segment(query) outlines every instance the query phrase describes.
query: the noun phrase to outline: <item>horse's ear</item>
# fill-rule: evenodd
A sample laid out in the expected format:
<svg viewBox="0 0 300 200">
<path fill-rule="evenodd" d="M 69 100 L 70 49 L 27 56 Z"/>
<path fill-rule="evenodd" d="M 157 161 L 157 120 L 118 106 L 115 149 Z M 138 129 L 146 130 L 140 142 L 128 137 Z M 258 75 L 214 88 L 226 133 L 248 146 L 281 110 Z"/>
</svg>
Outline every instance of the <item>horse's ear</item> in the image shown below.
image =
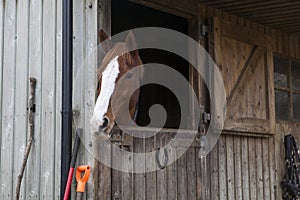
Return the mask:
<svg viewBox="0 0 300 200">
<path fill-rule="evenodd" d="M 108 35 L 105 33 L 103 29 L 101 29 L 99 33 L 100 42 L 103 49 L 106 53 L 111 49 L 114 45 L 113 41 L 109 39 Z"/>
<path fill-rule="evenodd" d="M 135 37 L 132 31 L 129 31 L 129 32 L 126 38 L 125 42 L 129 48 L 129 49 L 133 49 L 137 50 L 137 44 L 135 38 Z"/>
</svg>

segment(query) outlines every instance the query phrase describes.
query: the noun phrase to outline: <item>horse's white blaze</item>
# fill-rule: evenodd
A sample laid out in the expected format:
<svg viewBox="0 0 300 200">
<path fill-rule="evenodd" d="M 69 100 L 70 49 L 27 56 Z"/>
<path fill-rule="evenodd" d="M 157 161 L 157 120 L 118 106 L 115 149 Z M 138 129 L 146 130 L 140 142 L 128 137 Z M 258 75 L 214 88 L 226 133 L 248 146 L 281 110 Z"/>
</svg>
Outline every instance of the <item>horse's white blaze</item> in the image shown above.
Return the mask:
<svg viewBox="0 0 300 200">
<path fill-rule="evenodd" d="M 109 104 L 110 100 L 111 97 L 115 88 L 115 83 L 119 73 L 119 68 L 118 57 L 116 57 L 112 60 L 111 60 L 105 69 L 102 73 L 101 82 L 101 88 L 99 96 L 98 96 L 91 121 L 91 125 L 94 130 L 97 130 L 98 126 L 103 124 L 103 118 L 108 109 Z"/>
</svg>

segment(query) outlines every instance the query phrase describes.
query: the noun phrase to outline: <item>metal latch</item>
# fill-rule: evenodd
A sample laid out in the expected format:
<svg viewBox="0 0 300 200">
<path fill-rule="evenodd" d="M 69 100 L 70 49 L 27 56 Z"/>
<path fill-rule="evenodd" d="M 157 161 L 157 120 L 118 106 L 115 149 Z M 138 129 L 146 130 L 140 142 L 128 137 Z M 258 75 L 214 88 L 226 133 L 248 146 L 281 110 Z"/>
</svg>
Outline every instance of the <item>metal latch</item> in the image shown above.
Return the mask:
<svg viewBox="0 0 300 200">
<path fill-rule="evenodd" d="M 133 142 L 133 140 L 132 136 L 128 135 L 121 130 L 117 128 L 114 128 L 112 131 L 110 139 L 110 141 L 116 145 L 121 146 L 132 146 Z"/>
<path fill-rule="evenodd" d="M 211 119 L 211 114 L 204 111 L 202 114 L 202 121 L 204 124 L 208 124 L 208 123 Z"/>
</svg>

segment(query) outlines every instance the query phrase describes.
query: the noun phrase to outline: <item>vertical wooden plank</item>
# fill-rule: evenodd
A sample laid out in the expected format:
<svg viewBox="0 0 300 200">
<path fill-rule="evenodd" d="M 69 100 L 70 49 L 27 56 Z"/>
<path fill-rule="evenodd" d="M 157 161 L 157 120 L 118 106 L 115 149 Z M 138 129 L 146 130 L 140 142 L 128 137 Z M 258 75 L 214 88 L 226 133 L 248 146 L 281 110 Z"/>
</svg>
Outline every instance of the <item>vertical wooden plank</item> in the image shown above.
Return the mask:
<svg viewBox="0 0 300 200">
<path fill-rule="evenodd" d="M 146 182 L 146 189 L 145 193 L 146 199 L 150 199 L 151 200 L 156 199 L 156 171 L 149 172 L 156 164 L 155 159 L 153 158 L 149 159 L 146 159 L 145 161 L 146 165 L 146 169 L 147 173 L 145 174 Z M 159 142 L 160 138 L 159 136 L 157 139 L 159 141 L 156 141 L 156 137 L 145 138 L 145 152 L 152 152 L 156 150 L 156 142 Z M 156 134 L 159 135 L 159 134 L 160 133 Z"/>
<path fill-rule="evenodd" d="M 255 142 L 255 138 L 249 138 L 248 141 L 248 155 L 249 163 L 248 167 L 249 171 L 249 179 L 250 199 L 257 199 L 257 177 L 256 173 L 257 169 L 256 162 L 255 154 L 256 156 Z"/>
<path fill-rule="evenodd" d="M 177 172 L 178 178 L 177 176 L 178 183 L 177 188 L 178 186 L 178 199 L 188 199 L 187 196 L 187 188 L 188 184 L 187 179 L 186 162 L 187 160 L 186 151 L 177 161 Z M 179 149 L 179 152 L 181 152 L 183 151 Z M 184 148 L 182 147 L 176 147 L 179 148 Z"/>
<path fill-rule="evenodd" d="M 270 27 L 266 26 L 265 27 L 265 34 L 271 38 L 272 36 L 272 29 Z"/>
<path fill-rule="evenodd" d="M 23 159 L 26 144 L 27 130 L 27 106 L 28 76 L 28 27 L 29 19 L 28 21 L 29 13 L 29 1 L 20 1 L 17 5 L 17 26 L 16 35 L 17 39 L 16 48 L 16 75 L 15 102 L 15 135 L 14 142 L 15 140 L 14 148 L 15 160 L 13 169 L 14 169 L 13 182 L 14 180 L 13 188 L 15 191 L 17 177 L 20 172 L 20 170 Z M 21 189 L 20 198 L 25 200 L 25 191 L 26 177 L 26 173 L 23 179 L 23 184 L 21 185 Z"/>
<path fill-rule="evenodd" d="M 53 198 L 54 190 L 54 162 L 53 157 L 55 149 L 55 123 L 55 78 L 56 74 L 55 69 L 55 31 L 56 25 L 55 21 L 56 11 L 56 2 L 53 0 L 48 0 L 43 3 L 43 12 L 42 33 L 43 37 L 42 64 L 42 83 L 41 87 L 42 93 L 42 118 L 41 129 L 43 134 L 41 134 L 41 161 L 40 194 L 41 198 Z"/>
<path fill-rule="evenodd" d="M 209 173 L 210 165 L 210 161 L 211 157 L 207 156 L 201 159 L 201 167 L 202 177 L 203 191 L 203 195 L 205 199 L 211 199 L 210 186 L 211 188 L 211 179 Z"/>
<path fill-rule="evenodd" d="M 217 17 L 222 18 L 222 11 L 216 8 L 215 7 L 214 16 Z"/>
<path fill-rule="evenodd" d="M 278 52 L 277 37 L 277 31 L 274 29 L 271 30 L 272 42 L 272 48 L 273 52 L 277 52 L 276 53 Z"/>
<path fill-rule="evenodd" d="M 85 82 L 84 95 L 84 128 L 86 134 L 90 133 L 90 120 L 94 106 L 96 86 L 97 80 L 96 72 L 97 68 L 97 35 L 98 37 L 97 30 L 97 4 L 98 6 L 97 0 L 86 0 L 84 8 L 85 10 L 85 28 L 86 26 L 85 33 L 85 55 L 90 55 L 87 62 L 87 66 L 84 72 L 85 76 L 84 81 Z M 93 194 L 95 190 L 93 182 L 93 176 L 91 176 L 88 181 L 87 186 L 86 198 L 90 199 L 95 198 Z M 92 167 L 94 162 L 94 157 L 88 152 L 93 152 L 91 147 L 87 144 L 84 157 L 85 163 L 90 164 Z M 110 189 L 107 193 L 109 198 Z M 111 182 L 107 179 L 108 184 Z M 108 173 L 109 169 L 106 169 Z"/>
<path fill-rule="evenodd" d="M 104 141 L 100 141 L 100 142 L 96 144 L 94 143 L 93 145 L 98 152 L 97 152 L 95 160 L 94 171 L 93 176 L 94 184 L 95 189 L 94 190 L 89 188 L 88 190 L 88 199 L 92 198 L 89 195 L 92 195 L 92 193 L 95 193 L 94 196 L 99 199 L 109 200 L 112 199 L 111 184 L 112 184 L 111 175 L 111 168 L 107 166 L 100 162 L 112 163 L 111 162 L 111 152 L 108 150 L 112 147 L 110 147 L 110 143 L 108 143 Z M 101 152 L 102 156 L 105 151 L 105 157 L 101 157 L 103 159 L 99 161 L 100 158 L 99 156 Z"/>
<path fill-rule="evenodd" d="M 258 24 L 258 30 L 261 35 L 264 35 L 265 33 L 265 29 L 264 25 L 260 24 Z"/>
<path fill-rule="evenodd" d="M 255 145 L 255 156 L 256 168 L 254 168 L 256 171 L 256 181 L 257 199 L 264 199 L 264 193 L 263 176 L 262 151 L 262 139 L 260 138 L 256 139 L 254 139 Z"/>
<path fill-rule="evenodd" d="M 283 54 L 287 56 L 289 56 L 289 41 L 288 34 L 287 33 L 283 33 Z"/>
<path fill-rule="evenodd" d="M 231 17 L 230 13 L 223 11 L 222 14 L 222 20 L 230 21 L 230 15 Z"/>
<path fill-rule="evenodd" d="M 282 54 L 284 53 L 284 49 L 283 44 L 284 46 L 283 41 L 284 43 L 283 38 L 283 33 L 281 31 L 277 31 L 277 53 Z"/>
<path fill-rule="evenodd" d="M 125 147 L 124 150 L 130 152 L 132 152 L 126 156 L 123 157 L 123 166 L 126 165 L 126 169 L 128 169 L 128 172 L 123 172 L 122 175 L 122 190 L 121 188 L 122 193 L 121 198 L 124 199 L 133 200 L 134 195 L 133 192 L 133 158 L 132 147 Z"/>
<path fill-rule="evenodd" d="M 236 24 L 237 24 L 238 20 L 237 22 L 238 19 L 236 15 L 232 14 L 231 13 L 230 18 L 231 23 Z"/>
<path fill-rule="evenodd" d="M 2 94 L 6 94 L 2 98 L 2 128 L 1 132 L 2 136 L 1 153 L 1 160 L 7 162 L 0 162 L 1 178 L 0 183 L 2 184 L 1 189 L 1 198 L 6 199 L 13 199 L 13 181 L 15 178 L 13 177 L 14 155 L 13 151 L 14 141 L 14 117 L 15 111 L 14 107 L 15 93 L 15 63 L 16 31 L 16 1 L 6 1 L 5 5 L 4 18 L 4 38 L 3 45 L 4 43 L 3 62 L 3 78 L 2 80 L 4 84 Z"/>
<path fill-rule="evenodd" d="M 267 117 L 270 121 L 271 133 L 273 133 L 275 134 L 276 123 L 275 114 L 275 103 L 274 84 L 274 70 L 273 57 L 272 44 L 272 40 L 271 38 L 267 38 L 270 40 L 267 43 L 267 49 L 265 63 L 266 61 L 266 71 L 267 77 L 266 75 L 267 81 L 267 85 L 268 97 L 267 102 L 268 100 L 267 108 L 268 106 L 267 113 Z"/>
<path fill-rule="evenodd" d="M 60 188 L 61 166 L 61 114 L 61 109 L 62 89 L 61 85 L 62 81 L 62 19 L 62 4 L 57 1 L 56 6 L 56 39 L 55 37 L 56 45 L 56 90 L 55 88 L 56 94 L 56 104 L 55 115 L 56 120 L 55 143 L 55 180 L 54 178 L 55 199 L 60 199 Z"/>
<path fill-rule="evenodd" d="M 279 157 L 283 156 L 283 159 L 285 153 L 284 144 L 282 138 L 284 135 L 286 131 L 287 130 L 283 127 L 281 127 L 285 125 L 278 124 L 277 126 L 276 124 L 276 135 L 274 135 L 274 143 L 275 155 L 273 156 Z M 276 189 L 276 193 L 275 194 L 276 198 L 274 199 L 277 199 L 277 197 L 281 196 L 282 192 L 282 188 L 280 186 L 279 182 L 281 179 L 283 174 L 282 172 L 284 168 L 285 164 L 285 162 L 281 162 L 281 160 L 277 159 L 275 159 L 275 180 L 276 186 L 275 184 Z"/>
<path fill-rule="evenodd" d="M 164 200 L 167 199 L 167 169 L 165 168 L 163 169 L 158 169 L 156 173 L 156 185 L 157 183 L 156 190 L 156 199 Z M 158 134 L 156 134 L 156 148 L 158 147 L 162 148 L 168 144 L 167 137 L 169 133 L 166 133 L 162 132 Z M 160 152 L 163 153 L 163 151 Z M 169 153 L 168 156 L 170 155 Z"/>
<path fill-rule="evenodd" d="M 219 192 L 220 200 L 225 197 L 226 199 L 227 195 L 227 177 L 226 173 L 227 169 L 227 163 L 226 157 L 227 159 L 226 150 L 226 138 L 225 136 L 221 136 L 219 140 L 219 148 L 218 146 L 219 151 L 218 154 L 219 152 L 218 158 L 219 156 Z"/>
<path fill-rule="evenodd" d="M 213 199 L 217 200 L 220 198 L 219 193 L 219 169 L 220 167 L 218 161 L 219 157 L 218 156 L 218 147 L 219 145 L 218 142 L 209 154 L 210 158 L 210 170 L 209 174 L 211 178 L 210 191 L 211 195 L 211 199 Z"/>
<path fill-rule="evenodd" d="M 289 55 L 294 58 L 296 57 L 296 51 L 295 53 L 296 43 L 296 39 L 295 34 L 290 34 L 288 35 L 289 45 Z"/>
<path fill-rule="evenodd" d="M 83 63 L 85 58 L 87 54 L 86 41 L 87 43 L 86 27 L 87 29 L 86 18 L 86 1 L 77 0 L 73 2 L 73 87 L 72 108 L 74 111 L 78 111 L 79 114 L 73 116 L 75 128 L 83 128 L 83 135 L 89 133 L 89 130 L 85 129 L 85 117 L 87 116 L 85 108 L 86 108 L 85 101 L 87 99 L 85 95 L 85 87 L 89 87 L 85 84 L 85 80 L 89 78 L 86 72 L 86 68 L 83 67 Z M 82 164 L 87 164 L 85 161 L 85 154 L 86 148 L 82 148 L 82 144 L 78 152 L 78 159 L 77 163 Z M 72 185 L 73 192 L 71 198 L 75 198 L 75 193 L 76 181 L 74 181 Z M 86 194 L 88 195 L 90 194 L 90 190 L 87 190 Z M 95 77 L 89 77 L 92 79 Z"/>
<path fill-rule="evenodd" d="M 188 199 L 193 200 L 193 199 L 195 200 L 197 199 L 196 194 L 196 168 L 195 170 L 196 164 L 195 162 L 196 156 L 195 148 L 194 147 L 190 147 L 187 151 L 186 153 L 187 157 L 187 183 L 188 181 L 187 190 L 187 195 Z M 209 175 L 208 173 L 207 175 Z"/>
<path fill-rule="evenodd" d="M 265 139 L 262 139 L 262 156 L 263 174 L 263 182 L 264 194 L 263 199 L 268 200 L 270 200 L 271 199 L 270 194 L 271 189 L 270 178 L 270 171 L 271 169 L 269 161 L 270 154 L 272 154 L 272 150 L 269 149 L 269 138 Z"/>
<path fill-rule="evenodd" d="M 134 194 L 135 200 L 142 200 L 146 199 L 145 193 L 146 193 L 145 174 L 143 173 L 138 173 L 134 174 Z M 134 138 L 134 152 L 137 153 L 141 153 L 145 152 L 145 141 L 144 139 Z M 145 167 L 145 157 L 140 157 L 140 159 L 139 159 L 135 157 L 134 162 L 134 169 L 138 168 Z"/>
<path fill-rule="evenodd" d="M 227 198 L 230 199 L 235 199 L 235 178 L 234 176 L 235 170 L 233 170 L 234 168 L 234 147 L 233 136 L 226 136 L 226 146 L 225 144 L 226 152 L 226 157 L 227 165 L 226 163 L 227 169 L 226 167 L 227 175 Z"/>
<path fill-rule="evenodd" d="M 217 65 L 222 72 L 223 64 L 224 66 L 223 59 L 223 52 L 224 54 L 222 47 L 222 37 L 221 35 L 222 31 L 222 27 L 220 19 L 216 18 L 214 18 L 214 23 L 213 21 L 214 29 L 213 34 L 211 37 L 213 38 L 208 38 L 212 41 L 214 41 L 214 46 L 210 45 L 210 50 L 209 50 L 211 55 L 214 56 L 214 59 Z M 209 88 L 213 87 L 213 78 L 210 78 Z M 209 72 L 212 73 L 214 72 Z M 212 75 L 211 73 L 210 76 Z M 210 43 L 212 43 L 211 41 Z"/>
<path fill-rule="evenodd" d="M 0 108 L 1 118 L 3 117 L 2 113 L 2 109 L 3 91 L 3 62 L 4 44 L 4 22 L 5 16 L 4 18 L 5 8 L 5 3 L 3 2 L 1 3 L 0 4 L 0 28 L 1 26 L 0 35 L 0 95 Z M 2 147 L 2 132 L 0 135 L 0 144 Z M 1 178 L 2 174 L 2 172 L 1 171 L 0 176 L 0 183 L 2 186 L 2 182 L 1 182 L 3 179 Z M 0 160 L 2 160 L 1 154 L 2 156 L 2 152 L 0 149 Z M 0 120 L 0 127 L 2 127 L 2 120 Z M 1 189 L 0 191 L 2 191 Z M 0 196 L 2 196 L 1 194 Z"/>
<path fill-rule="evenodd" d="M 296 58 L 299 59 L 300 59 L 300 36 L 298 35 L 297 35 L 295 43 L 296 47 L 295 45 L 296 51 Z"/>
<path fill-rule="evenodd" d="M 176 161 L 166 167 L 167 179 L 167 199 L 170 200 L 177 200 L 178 189 L 177 184 L 178 184 L 177 179 L 177 163 Z M 176 154 L 175 149 L 172 151 L 168 152 L 169 156 L 170 156 L 170 160 L 175 160 L 176 156 Z M 173 134 L 168 134 L 166 139 L 169 140 L 172 138 Z M 198 173 L 197 176 L 198 178 Z"/>
<path fill-rule="evenodd" d="M 238 17 L 237 23 L 240 25 L 245 26 L 245 19 L 241 17 Z"/>
<path fill-rule="evenodd" d="M 207 7 L 206 11 L 207 9 L 207 17 L 214 17 L 215 15 L 215 9 L 212 7 L 207 6 L 206 9 Z"/>
<path fill-rule="evenodd" d="M 242 188 L 243 200 L 250 200 L 250 194 L 249 177 L 249 162 L 248 147 L 248 138 L 246 137 L 241 139 L 241 161 L 242 161 L 241 165 L 242 183 Z"/>
<path fill-rule="evenodd" d="M 116 149 L 121 148 L 117 146 L 119 145 L 113 145 L 112 150 L 112 159 L 111 157 L 112 165 L 111 173 L 112 179 L 111 189 L 112 195 L 112 199 L 116 199 L 121 198 L 122 190 L 121 192 L 122 186 L 122 172 L 116 169 L 116 167 L 121 166 L 122 166 L 122 164 L 123 158 L 120 158 L 117 153 L 118 150 Z"/>
<path fill-rule="evenodd" d="M 234 147 L 234 166 L 235 182 L 234 180 L 235 186 L 235 199 L 237 200 L 241 200 L 243 199 L 242 190 L 242 181 L 244 177 L 242 175 L 242 160 L 241 155 L 242 157 L 241 145 L 241 141 L 242 137 L 236 136 L 235 135 L 233 139 Z"/>
<path fill-rule="evenodd" d="M 85 108 L 83 100 L 84 93 L 85 89 L 84 90 L 85 84 L 84 85 L 85 76 L 84 69 L 83 65 L 82 65 L 86 55 L 86 26 L 85 5 L 85 1 L 80 0 L 76 0 L 73 4 L 74 15 L 73 18 L 73 75 L 73 105 L 73 109 L 78 111 L 83 114 L 85 113 Z M 76 121 L 78 126 L 84 126 L 84 120 L 82 116 Z"/>
<path fill-rule="evenodd" d="M 276 163 L 275 154 L 275 147 L 274 145 L 275 141 L 274 136 L 268 139 L 269 157 L 269 161 L 268 159 L 269 166 L 270 188 L 270 200 L 275 200 L 277 196 L 276 195 L 276 188 L 275 190 L 276 182 L 276 170 L 275 161 Z"/>
<path fill-rule="evenodd" d="M 41 99 L 41 86 L 42 76 L 41 72 L 42 64 L 42 1 L 38 0 L 31 0 L 30 3 L 30 11 L 29 30 L 30 28 L 29 37 L 30 35 L 29 42 L 30 47 L 29 52 L 29 76 L 35 77 L 37 79 L 36 94 L 36 102 L 35 125 L 35 139 L 27 165 L 32 167 L 27 169 L 26 199 L 40 199 L 40 167 L 41 137 L 41 108 L 42 104 Z"/>
</svg>

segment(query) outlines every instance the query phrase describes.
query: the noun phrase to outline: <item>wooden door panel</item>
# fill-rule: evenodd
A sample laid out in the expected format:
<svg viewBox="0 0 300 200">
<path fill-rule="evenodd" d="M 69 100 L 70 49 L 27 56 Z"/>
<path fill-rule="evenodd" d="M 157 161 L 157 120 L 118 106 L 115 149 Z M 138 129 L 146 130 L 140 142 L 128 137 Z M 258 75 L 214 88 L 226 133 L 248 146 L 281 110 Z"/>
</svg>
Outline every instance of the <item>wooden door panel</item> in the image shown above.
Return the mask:
<svg viewBox="0 0 300 200">
<path fill-rule="evenodd" d="M 268 36 L 259 33 L 255 30 L 248 29 L 245 27 L 222 20 L 218 18 L 214 18 L 214 32 L 213 36 L 214 44 L 214 57 L 223 79 L 227 97 L 227 110 L 224 131 L 233 131 L 241 133 L 266 134 L 273 133 L 272 128 L 274 110 L 273 107 L 273 95 L 270 91 L 272 84 L 272 55 Z"/>
</svg>

